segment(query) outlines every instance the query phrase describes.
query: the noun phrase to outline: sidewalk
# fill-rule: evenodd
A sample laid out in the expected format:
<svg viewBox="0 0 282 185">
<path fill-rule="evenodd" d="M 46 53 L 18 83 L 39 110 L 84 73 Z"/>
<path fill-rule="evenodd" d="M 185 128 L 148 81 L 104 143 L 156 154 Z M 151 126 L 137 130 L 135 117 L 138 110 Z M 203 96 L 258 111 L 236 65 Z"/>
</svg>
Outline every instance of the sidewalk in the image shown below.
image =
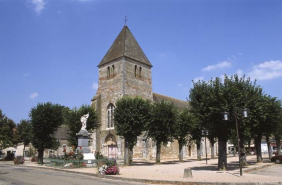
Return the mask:
<svg viewBox="0 0 282 185">
<path fill-rule="evenodd" d="M 108 176 L 97 175 L 97 168 L 64 169 L 60 169 L 44 166 L 42 166 L 32 162 L 26 161 L 23 166 L 29 167 L 42 168 L 74 173 L 103 177 L 103 178 L 120 179 L 134 181 L 156 182 L 169 183 L 174 183 L 189 182 L 193 184 L 208 184 L 232 183 L 234 184 L 239 183 L 244 184 L 249 183 L 253 184 L 254 183 L 258 184 L 265 183 L 278 184 L 282 184 L 282 176 L 279 177 L 262 175 L 250 174 L 247 172 L 259 169 L 268 167 L 276 164 L 272 163 L 256 163 L 256 156 L 248 156 L 247 160 L 250 165 L 243 168 L 243 176 L 240 176 L 238 165 L 238 157 L 232 157 L 227 158 L 228 164 L 228 171 L 217 171 L 217 159 L 209 159 L 206 166 L 205 160 L 201 161 L 197 161 L 196 159 L 190 159 L 180 164 L 178 161 L 162 161 L 162 164 L 157 165 L 152 162 L 138 161 L 134 162 L 133 166 L 120 166 L 120 175 L 106 175 Z M 184 170 L 186 168 L 191 168 L 192 170 L 193 178 L 183 178 Z"/>
</svg>

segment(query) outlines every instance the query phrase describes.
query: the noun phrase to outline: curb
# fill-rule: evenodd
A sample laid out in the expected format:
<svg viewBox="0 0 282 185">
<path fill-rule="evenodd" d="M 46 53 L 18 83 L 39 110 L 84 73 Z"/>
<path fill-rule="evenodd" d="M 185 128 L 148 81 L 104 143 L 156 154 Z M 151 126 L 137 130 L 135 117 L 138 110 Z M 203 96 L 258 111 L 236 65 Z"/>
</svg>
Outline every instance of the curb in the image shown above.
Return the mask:
<svg viewBox="0 0 282 185">
<path fill-rule="evenodd" d="M 91 173 L 83 172 L 70 171 L 68 170 L 54 168 L 50 167 L 30 166 L 17 166 L 24 168 L 24 167 L 29 168 L 44 170 L 48 170 L 57 171 L 68 173 L 77 174 L 95 177 L 106 179 L 116 180 L 129 181 L 140 182 L 154 184 L 169 184 L 188 185 L 273 185 L 282 184 L 282 182 L 261 182 L 263 183 L 257 182 L 208 182 L 195 182 L 175 181 L 157 180 L 143 179 L 127 178 L 123 177 L 113 176 L 103 175 Z M 248 172 L 269 167 L 274 165 L 276 164 L 269 164 L 263 166 L 252 168 L 254 169 L 248 169 L 242 171 L 246 173 Z M 3 165 L 9 166 L 13 166 L 13 164 L 5 164 Z"/>
</svg>

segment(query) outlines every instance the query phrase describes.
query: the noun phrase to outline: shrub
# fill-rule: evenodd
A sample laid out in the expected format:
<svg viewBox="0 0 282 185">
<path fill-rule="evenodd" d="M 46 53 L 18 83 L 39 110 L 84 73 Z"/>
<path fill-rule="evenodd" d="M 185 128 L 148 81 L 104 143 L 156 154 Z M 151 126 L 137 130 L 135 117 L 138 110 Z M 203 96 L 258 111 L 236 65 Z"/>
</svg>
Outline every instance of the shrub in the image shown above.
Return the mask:
<svg viewBox="0 0 282 185">
<path fill-rule="evenodd" d="M 67 161 L 68 160 L 83 160 L 82 146 L 81 148 L 80 146 L 77 150 L 77 153 L 76 153 L 73 151 L 67 152 L 66 149 L 63 150 L 64 154 L 63 159 Z"/>
<path fill-rule="evenodd" d="M 95 151 L 94 156 L 95 154 L 95 159 L 98 160 L 99 159 L 103 159 L 105 157 L 100 153 L 102 152 L 99 152 Z"/>
<path fill-rule="evenodd" d="M 23 164 L 25 162 L 24 157 L 20 156 L 17 156 L 14 160 L 14 164 Z"/>
<path fill-rule="evenodd" d="M 37 162 L 37 157 L 33 156 L 31 159 L 31 162 Z"/>
<path fill-rule="evenodd" d="M 97 164 L 98 170 L 100 174 L 105 174 L 110 175 L 110 174 L 114 175 L 119 174 L 119 168 L 115 159 L 112 159 L 104 158 L 100 160 L 99 161 Z"/>
</svg>

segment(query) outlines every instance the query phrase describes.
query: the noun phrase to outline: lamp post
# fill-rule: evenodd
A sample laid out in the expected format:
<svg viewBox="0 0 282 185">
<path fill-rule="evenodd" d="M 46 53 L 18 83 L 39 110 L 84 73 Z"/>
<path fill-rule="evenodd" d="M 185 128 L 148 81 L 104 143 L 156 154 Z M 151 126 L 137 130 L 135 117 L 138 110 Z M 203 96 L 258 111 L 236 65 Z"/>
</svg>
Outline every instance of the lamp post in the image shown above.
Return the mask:
<svg viewBox="0 0 282 185">
<path fill-rule="evenodd" d="M 237 120 L 239 119 L 238 116 L 238 108 L 236 107 L 234 107 L 233 111 L 236 127 L 237 138 L 238 146 L 238 150 L 239 162 L 240 172 L 240 176 L 242 176 L 242 159 L 240 145 L 240 140 L 239 136 L 238 125 Z M 242 116 L 243 118 L 247 118 L 248 116 L 248 109 L 244 108 L 242 112 Z M 228 112 L 224 112 L 223 115 L 223 120 L 228 121 L 229 119 L 229 114 Z"/>
<path fill-rule="evenodd" d="M 207 163 L 207 151 L 206 138 L 207 137 L 209 133 L 208 134 L 208 130 L 204 129 L 202 131 L 202 136 L 206 137 L 205 138 L 205 146 L 206 160 L 206 165 Z"/>
</svg>

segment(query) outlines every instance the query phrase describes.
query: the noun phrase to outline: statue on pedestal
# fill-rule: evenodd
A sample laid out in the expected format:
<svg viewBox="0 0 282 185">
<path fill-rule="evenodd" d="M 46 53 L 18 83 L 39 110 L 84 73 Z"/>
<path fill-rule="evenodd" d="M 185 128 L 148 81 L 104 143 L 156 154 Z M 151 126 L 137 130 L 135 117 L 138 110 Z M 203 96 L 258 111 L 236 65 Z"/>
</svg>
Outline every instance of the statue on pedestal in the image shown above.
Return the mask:
<svg viewBox="0 0 282 185">
<path fill-rule="evenodd" d="M 88 114 L 83 115 L 80 120 L 81 120 L 82 125 L 81 130 L 86 130 L 86 123 L 89 116 L 89 112 Z"/>
</svg>

